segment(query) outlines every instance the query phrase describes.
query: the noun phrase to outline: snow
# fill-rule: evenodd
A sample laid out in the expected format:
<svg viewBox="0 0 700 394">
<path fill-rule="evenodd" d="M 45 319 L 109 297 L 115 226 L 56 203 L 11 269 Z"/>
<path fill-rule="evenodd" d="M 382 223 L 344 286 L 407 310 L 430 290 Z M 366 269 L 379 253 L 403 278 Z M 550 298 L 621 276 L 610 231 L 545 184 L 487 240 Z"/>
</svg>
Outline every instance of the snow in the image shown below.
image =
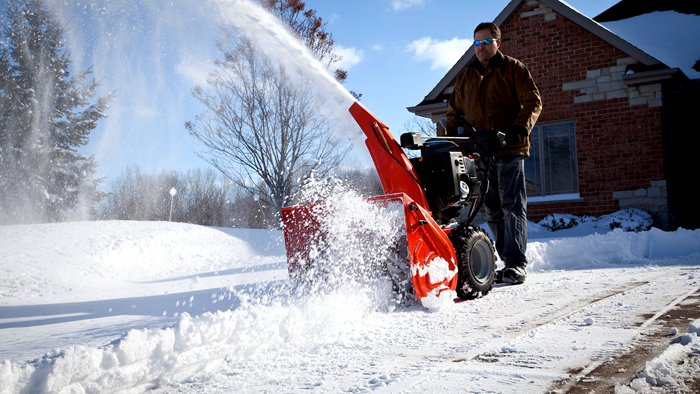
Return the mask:
<svg viewBox="0 0 700 394">
<path fill-rule="evenodd" d="M 655 327 L 670 308 L 700 290 L 700 230 L 626 232 L 622 229 L 646 223 L 643 214 L 631 211 L 596 219 L 553 216 L 579 222 L 578 226 L 553 232 L 531 222 L 528 247 L 529 275 L 525 285 L 497 287 L 482 299 L 451 303 L 429 313 L 418 304 L 396 304 L 387 283 L 340 281 L 322 291 L 292 285 L 288 279 L 283 237 L 280 231 L 214 228 L 179 223 L 112 221 L 0 226 L 0 361 L 0 393 L 77 393 L 152 393 L 307 392 L 435 392 L 439 393 L 546 392 L 564 379 L 576 379 L 610 358 L 629 350 L 636 339 Z M 698 375 L 700 320 L 678 327 L 665 351 L 651 360 L 628 383 L 617 385 L 616 394 L 680 388 L 683 379 Z M 341 240 L 342 226 L 359 226 L 355 221 L 336 222 L 335 240 Z M 349 216 L 357 213 L 347 205 Z"/>
<path fill-rule="evenodd" d="M 616 394 L 621 394 L 649 391 L 654 387 L 661 387 L 667 392 L 681 392 L 684 388 L 680 383 L 684 378 L 700 376 L 700 364 L 697 356 L 700 356 L 700 341 L 696 332 L 689 332 L 678 338 L 662 354 L 650 361 L 646 362 L 645 367 L 642 371 L 636 374 L 636 378 L 630 383 L 630 387 L 616 389 Z M 691 331 L 693 326 L 700 324 L 700 320 L 696 320 L 691 323 Z M 688 360 L 688 355 L 696 356 Z"/>
<path fill-rule="evenodd" d="M 700 37 L 700 15 L 684 14 L 673 11 L 665 11 L 649 13 L 618 21 L 601 23 L 607 28 L 644 52 L 672 68 L 679 67 L 690 80 L 700 78 L 700 73 L 692 68 L 699 59 L 700 49 L 700 41 L 686 38 Z M 656 29 L 648 28 L 651 26 L 663 26 L 663 34 Z"/>
</svg>

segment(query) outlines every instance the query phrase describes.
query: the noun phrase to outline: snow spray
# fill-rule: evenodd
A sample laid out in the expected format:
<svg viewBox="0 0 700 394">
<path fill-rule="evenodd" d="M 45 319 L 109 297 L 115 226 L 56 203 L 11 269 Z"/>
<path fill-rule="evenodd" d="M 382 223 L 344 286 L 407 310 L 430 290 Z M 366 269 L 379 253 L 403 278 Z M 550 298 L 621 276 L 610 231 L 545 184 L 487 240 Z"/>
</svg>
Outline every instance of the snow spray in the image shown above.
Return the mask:
<svg viewBox="0 0 700 394">
<path fill-rule="evenodd" d="M 301 83 L 310 78 L 324 100 L 318 110 L 335 121 L 331 131 L 336 133 L 336 138 L 340 140 L 350 139 L 356 146 L 363 146 L 365 138 L 348 112 L 355 99 L 328 71 L 321 63 L 312 56 L 308 48 L 300 42 L 278 18 L 265 10 L 262 6 L 249 0 L 211 0 L 218 9 L 223 25 L 233 25 L 256 44 L 256 49 L 260 50 L 269 58 L 281 64 Z"/>
<path fill-rule="evenodd" d="M 201 162 L 184 163 L 177 159 L 183 157 L 193 161 L 191 144 L 183 144 L 184 124 L 199 115 L 202 109 L 191 93 L 194 86 L 207 87 L 207 78 L 215 69 L 215 60 L 223 58 L 217 44 L 224 30 L 235 29 L 255 44 L 255 49 L 265 54 L 270 60 L 283 66 L 290 77 L 316 89 L 322 98 L 317 110 L 334 122 L 330 130 L 339 141 L 350 141 L 359 148 L 356 153 L 368 157 L 363 145 L 364 137 L 347 110 L 355 101 L 351 95 L 286 27 L 283 22 L 251 0 L 207 0 L 203 2 L 152 0 L 96 0 L 78 5 L 66 3 L 61 0 L 48 0 L 49 7 L 59 13 L 60 19 L 71 25 L 63 34 L 76 71 L 91 68 L 94 77 L 102 82 L 97 95 L 115 91 L 106 118 L 101 120 L 93 132 L 87 148 L 101 165 L 99 171 L 122 161 L 121 157 L 138 155 L 143 164 L 165 169 L 200 166 Z M 171 152 L 171 156 L 152 155 L 147 152 Z"/>
<path fill-rule="evenodd" d="M 268 284 L 241 291 L 232 288 L 220 296 L 236 298 L 240 301 L 233 309 L 194 316 L 183 313 L 175 326 L 159 330 L 132 330 L 119 340 L 102 347 L 75 346 L 53 352 L 34 362 L 19 365 L 8 362 L 0 364 L 0 376 L 3 389 L 19 391 L 26 387 L 43 387 L 45 392 L 110 392 L 146 390 L 190 380 L 196 373 L 241 368 L 243 374 L 254 359 L 263 371 L 265 364 L 297 359 L 300 353 L 314 352 L 328 344 L 349 344 L 371 326 L 381 324 L 381 314 L 395 307 L 391 282 L 377 277 L 401 226 L 397 221 L 404 220 L 400 210 L 380 209 L 367 203 L 351 191 L 334 184 L 330 188 L 321 183 L 311 186 L 301 199 L 311 203 L 323 200 L 333 208 L 334 214 L 326 217 L 324 225 L 331 239 L 324 257 L 334 266 L 322 288 L 297 287 L 289 283 Z M 67 41 L 77 69 L 92 65 L 95 76 L 104 76 L 103 87 L 118 93 L 97 143 L 96 156 L 113 149 L 122 138 L 150 145 L 144 136 L 130 135 L 129 121 L 149 120 L 149 115 L 163 112 L 173 119 L 170 125 L 152 124 L 182 130 L 182 114 L 192 115 L 190 88 L 193 82 L 203 83 L 212 66 L 206 59 L 215 59 L 218 54 L 214 44 L 202 38 L 214 35 L 217 23 L 211 23 L 211 15 L 216 15 L 220 22 L 235 25 L 264 52 L 281 62 L 290 70 L 305 70 L 326 95 L 322 110 L 336 118 L 338 138 L 351 138 L 360 145 L 364 137 L 347 111 L 355 100 L 287 30 L 282 23 L 253 2 L 246 0 L 212 0 L 207 3 L 118 0 L 98 1 L 66 11 L 61 1 L 53 0 L 54 8 L 64 11 L 63 20 L 89 19 L 84 25 L 67 30 Z M 168 87 L 183 85 L 182 94 L 173 98 Z"/>
</svg>

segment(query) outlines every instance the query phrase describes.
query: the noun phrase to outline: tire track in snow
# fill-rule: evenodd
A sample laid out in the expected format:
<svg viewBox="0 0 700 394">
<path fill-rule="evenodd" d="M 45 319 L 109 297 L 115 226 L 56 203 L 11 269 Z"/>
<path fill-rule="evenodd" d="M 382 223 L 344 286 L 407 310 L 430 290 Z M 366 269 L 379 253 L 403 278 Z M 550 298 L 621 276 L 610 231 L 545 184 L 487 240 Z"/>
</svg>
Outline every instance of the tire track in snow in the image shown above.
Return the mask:
<svg viewBox="0 0 700 394">
<path fill-rule="evenodd" d="M 580 372 L 572 376 L 569 382 L 557 388 L 557 392 L 590 392 L 603 389 L 603 385 L 613 386 L 627 380 L 635 375 L 639 366 L 643 367 L 646 361 L 650 360 L 659 355 L 669 346 L 668 330 L 660 332 L 655 328 L 650 327 L 662 317 L 670 317 L 669 312 L 678 309 L 687 309 L 682 315 L 697 314 L 698 300 L 692 300 L 690 305 L 682 306 L 680 304 L 692 297 L 697 296 L 700 291 L 700 287 L 695 287 L 687 293 L 680 296 L 644 322 L 640 327 L 630 350 L 619 357 L 610 357 L 596 361 Z M 668 322 L 661 322 L 660 326 L 672 326 L 684 319 L 676 318 Z M 605 371 L 599 371 L 604 377 L 592 376 L 607 363 L 612 363 Z M 610 371 L 621 372 L 626 372 L 625 375 L 612 378 Z M 640 345 L 644 348 L 644 352 L 634 352 Z M 633 353 L 641 353 L 638 357 Z M 687 320 L 683 323 L 687 324 Z"/>
<path fill-rule="evenodd" d="M 439 382 L 454 380 L 465 382 L 473 381 L 479 388 L 478 392 L 499 392 L 507 387 L 511 390 L 518 385 L 529 392 L 543 392 L 550 388 L 549 384 L 567 378 L 570 374 L 561 368 L 562 362 L 580 366 L 571 369 L 583 372 L 594 369 L 596 365 L 625 350 L 644 324 L 652 324 L 639 319 L 646 311 L 657 311 L 654 316 L 662 316 L 669 307 L 668 302 L 661 305 L 657 302 L 639 302 L 660 293 L 659 289 L 669 284 L 673 277 L 663 276 L 650 281 L 634 280 L 626 283 L 612 292 L 594 297 L 582 304 L 578 303 L 566 304 L 564 309 L 540 313 L 537 317 L 548 315 L 546 320 L 524 322 L 516 328 L 508 327 L 502 328 L 496 333 L 502 337 L 492 338 L 465 351 L 464 356 L 456 360 L 444 358 L 433 367 L 376 391 L 378 392 L 427 392 L 443 384 L 449 389 L 457 386 Z M 583 322 L 587 315 L 599 320 L 589 326 Z M 595 338 L 605 337 L 609 332 L 609 340 L 602 343 L 594 343 Z M 672 302 L 681 302 L 674 294 Z M 543 385 L 534 388 L 535 380 Z"/>
</svg>

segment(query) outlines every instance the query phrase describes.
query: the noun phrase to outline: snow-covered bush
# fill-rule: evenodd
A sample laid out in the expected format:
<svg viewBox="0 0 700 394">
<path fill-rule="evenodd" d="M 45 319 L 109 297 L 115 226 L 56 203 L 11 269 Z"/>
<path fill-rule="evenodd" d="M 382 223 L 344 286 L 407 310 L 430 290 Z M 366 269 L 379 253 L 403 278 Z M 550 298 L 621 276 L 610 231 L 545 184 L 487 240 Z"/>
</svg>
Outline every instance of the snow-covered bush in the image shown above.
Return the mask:
<svg viewBox="0 0 700 394">
<path fill-rule="evenodd" d="M 550 231 L 554 231 L 572 228 L 579 225 L 582 220 L 586 220 L 587 217 L 581 218 L 573 215 L 563 214 L 550 214 L 540 221 L 538 224 L 542 227 Z"/>
<path fill-rule="evenodd" d="M 619 228 L 628 232 L 639 232 L 649 230 L 652 226 L 654 221 L 652 215 L 644 211 L 636 209 L 625 209 L 614 213 L 596 218 L 588 215 L 578 216 L 567 214 L 550 214 L 536 224 L 549 231 L 554 231 L 568 229 L 575 227 L 583 223 L 596 223 L 595 227 L 607 227 L 612 230 Z"/>
</svg>

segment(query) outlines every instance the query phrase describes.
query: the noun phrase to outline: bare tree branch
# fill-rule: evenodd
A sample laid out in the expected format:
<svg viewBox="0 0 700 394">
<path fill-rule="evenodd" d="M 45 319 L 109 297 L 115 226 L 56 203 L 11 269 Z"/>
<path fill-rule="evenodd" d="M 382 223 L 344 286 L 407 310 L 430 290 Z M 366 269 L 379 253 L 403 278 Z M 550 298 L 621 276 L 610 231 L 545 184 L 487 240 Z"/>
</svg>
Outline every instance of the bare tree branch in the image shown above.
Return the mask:
<svg viewBox="0 0 700 394">
<path fill-rule="evenodd" d="M 186 124 L 188 132 L 200 141 L 204 148 L 199 155 L 241 187 L 260 196 L 262 201 L 278 210 L 290 203 L 304 181 L 313 173 L 321 177 L 343 160 L 349 149 L 331 133 L 332 121 L 322 109 L 323 101 L 314 88 L 315 84 L 301 73 L 290 74 L 282 65 L 275 64 L 258 52 L 250 41 L 229 33 L 218 43 L 225 60 L 216 62 L 216 69 L 208 78 L 209 90 L 196 86 L 192 91 L 194 97 L 204 105 L 205 111 Z"/>
</svg>

